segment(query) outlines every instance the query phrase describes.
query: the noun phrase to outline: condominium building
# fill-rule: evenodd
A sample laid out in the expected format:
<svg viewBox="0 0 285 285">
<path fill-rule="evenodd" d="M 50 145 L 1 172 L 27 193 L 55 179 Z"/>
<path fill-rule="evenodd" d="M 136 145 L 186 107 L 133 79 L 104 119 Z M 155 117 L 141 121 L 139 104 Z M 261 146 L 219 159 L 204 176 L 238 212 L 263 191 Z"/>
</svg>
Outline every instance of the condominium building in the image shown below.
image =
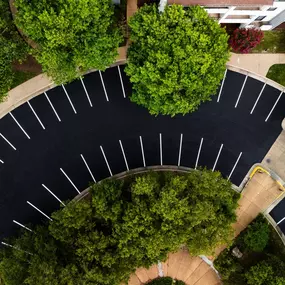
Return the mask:
<svg viewBox="0 0 285 285">
<path fill-rule="evenodd" d="M 199 5 L 204 7 L 211 17 L 215 18 L 222 24 L 233 24 L 239 25 L 242 27 L 255 26 L 260 27 L 261 30 L 271 30 L 276 28 L 281 25 L 285 20 L 285 1 L 261 0 L 167 0 L 168 5 L 176 4 L 180 4 L 184 6 Z"/>
</svg>

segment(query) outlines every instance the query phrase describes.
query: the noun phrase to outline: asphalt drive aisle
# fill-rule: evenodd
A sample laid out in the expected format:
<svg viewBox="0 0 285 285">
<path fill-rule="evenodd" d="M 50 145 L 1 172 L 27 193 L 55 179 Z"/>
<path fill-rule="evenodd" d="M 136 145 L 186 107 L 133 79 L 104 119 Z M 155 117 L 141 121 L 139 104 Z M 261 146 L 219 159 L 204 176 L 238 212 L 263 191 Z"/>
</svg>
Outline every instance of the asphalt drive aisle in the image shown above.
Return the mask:
<svg viewBox="0 0 285 285">
<path fill-rule="evenodd" d="M 20 227 L 11 221 L 15 220 L 23 224 L 39 222 L 48 218 L 30 205 L 32 204 L 48 216 L 55 210 L 59 209 L 60 201 L 71 199 L 86 188 L 90 182 L 100 180 L 126 170 L 144 166 L 161 165 L 176 165 L 192 167 L 207 167 L 211 169 L 220 170 L 225 177 L 229 177 L 234 184 L 239 185 L 251 166 L 261 161 L 281 131 L 281 121 L 285 115 L 284 98 L 279 91 L 256 80 L 228 70 L 223 88 L 216 93 L 221 96 L 214 96 L 212 101 L 204 104 L 193 114 L 171 118 L 167 116 L 150 116 L 147 110 L 129 101 L 131 85 L 123 70 L 124 66 L 109 68 L 104 72 L 93 72 L 69 84 L 54 88 L 22 105 L 0 120 L 0 215 L 5 218 L 1 219 L 1 238 L 14 232 Z M 271 111 L 278 98 L 279 100 L 271 113 Z"/>
</svg>

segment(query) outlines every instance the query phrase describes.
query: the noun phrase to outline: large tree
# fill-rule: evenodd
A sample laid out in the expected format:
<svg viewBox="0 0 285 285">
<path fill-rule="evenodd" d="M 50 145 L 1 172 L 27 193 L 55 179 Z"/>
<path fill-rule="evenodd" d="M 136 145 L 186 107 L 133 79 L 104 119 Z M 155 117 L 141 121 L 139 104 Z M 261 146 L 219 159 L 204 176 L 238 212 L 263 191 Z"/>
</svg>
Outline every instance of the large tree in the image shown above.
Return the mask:
<svg viewBox="0 0 285 285">
<path fill-rule="evenodd" d="M 224 29 L 214 20 L 210 18 L 205 10 L 198 6 L 193 6 L 184 10 L 182 6 L 177 5 L 167 6 L 161 14 L 156 5 L 148 5 L 143 7 L 128 21 L 131 29 L 131 45 L 128 51 L 128 64 L 126 70 L 133 85 L 132 101 L 147 108 L 151 114 L 161 114 L 173 116 L 180 113 L 184 114 L 195 111 L 201 103 L 210 99 L 211 95 L 215 94 L 224 73 L 229 54 L 227 41 L 228 37 Z"/>
<path fill-rule="evenodd" d="M 88 70 L 92 68 L 103 70 L 115 61 L 119 44 L 122 40 L 122 36 L 119 29 L 114 22 L 114 8 L 110 0 L 47 0 L 43 1 L 33 0 L 28 1 L 24 0 L 16 0 L 16 6 L 18 10 L 16 20 L 17 25 L 24 31 L 26 35 L 36 42 L 38 47 L 34 50 L 37 59 L 42 65 L 44 71 L 54 79 L 56 83 L 60 83 L 72 80 Z"/>
<path fill-rule="evenodd" d="M 192 255 L 211 253 L 216 246 L 227 241 L 232 231 L 231 225 L 236 219 L 235 211 L 239 194 L 232 190 L 230 182 L 222 178 L 220 173 L 209 170 L 195 171 L 188 174 L 162 173 L 149 173 L 121 180 L 110 179 L 92 186 L 91 195 L 88 199 L 70 203 L 64 208 L 52 214 L 53 221 L 45 228 L 36 229 L 36 234 L 28 232 L 11 243 L 33 255 L 7 248 L 0 264 L 0 273 L 7 285 L 27 284 L 32 285 L 83 284 L 118 285 L 123 281 L 127 281 L 131 272 L 138 267 L 151 265 L 160 260 L 165 260 L 169 252 L 178 250 L 181 245 L 187 245 Z"/>
</svg>

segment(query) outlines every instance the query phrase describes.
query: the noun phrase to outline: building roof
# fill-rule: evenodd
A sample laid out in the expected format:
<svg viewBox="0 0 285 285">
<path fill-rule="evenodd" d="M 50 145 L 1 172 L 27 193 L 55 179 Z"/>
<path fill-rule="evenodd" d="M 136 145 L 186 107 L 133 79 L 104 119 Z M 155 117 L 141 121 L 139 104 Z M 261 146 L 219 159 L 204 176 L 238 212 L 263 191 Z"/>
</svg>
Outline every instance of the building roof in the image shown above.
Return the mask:
<svg viewBox="0 0 285 285">
<path fill-rule="evenodd" d="M 256 6 L 267 5 L 271 5 L 273 4 L 273 0 L 168 0 L 168 5 L 175 4 L 179 4 L 184 6 L 197 5 L 205 6 L 210 7 L 234 6 Z"/>
</svg>

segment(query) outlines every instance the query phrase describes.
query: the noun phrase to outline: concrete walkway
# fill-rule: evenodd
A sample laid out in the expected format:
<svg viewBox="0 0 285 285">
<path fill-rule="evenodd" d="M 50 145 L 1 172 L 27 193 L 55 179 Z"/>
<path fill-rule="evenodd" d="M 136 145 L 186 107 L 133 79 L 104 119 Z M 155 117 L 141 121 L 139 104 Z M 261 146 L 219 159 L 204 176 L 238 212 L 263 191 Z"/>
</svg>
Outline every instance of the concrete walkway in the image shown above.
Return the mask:
<svg viewBox="0 0 285 285">
<path fill-rule="evenodd" d="M 169 276 L 175 279 L 184 281 L 188 285 L 215 285 L 222 284 L 217 275 L 215 271 L 205 262 L 199 257 L 194 257 L 190 256 L 187 250 L 181 250 L 176 253 L 170 254 L 166 262 L 162 264 L 162 270 L 165 276 Z M 157 264 L 148 269 L 142 268 L 137 269 L 135 273 L 131 277 L 127 285 L 140 285 L 145 284 L 151 280 L 159 277 L 158 273 L 158 269 Z"/>
<path fill-rule="evenodd" d="M 281 53 L 269 54 L 265 53 L 251 54 L 238 54 L 232 53 L 229 62 L 227 63 L 240 68 L 241 68 L 265 77 L 270 67 L 275 64 L 285 64 L 285 53 Z"/>
</svg>

